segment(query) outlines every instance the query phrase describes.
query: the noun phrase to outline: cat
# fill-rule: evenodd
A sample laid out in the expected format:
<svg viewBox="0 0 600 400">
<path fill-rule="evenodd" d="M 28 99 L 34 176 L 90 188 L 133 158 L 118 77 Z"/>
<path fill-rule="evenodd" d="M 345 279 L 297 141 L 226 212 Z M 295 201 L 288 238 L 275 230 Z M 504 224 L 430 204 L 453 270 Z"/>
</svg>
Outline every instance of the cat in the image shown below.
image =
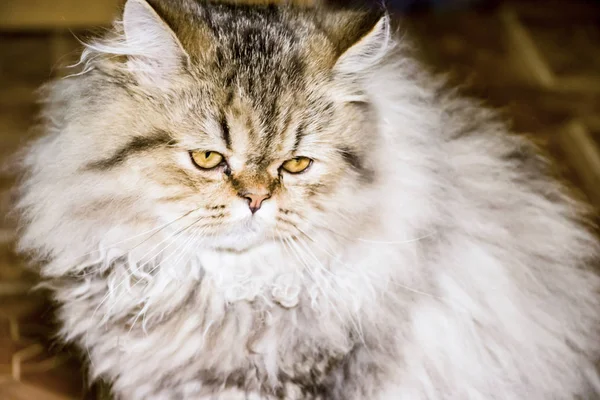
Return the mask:
<svg viewBox="0 0 600 400">
<path fill-rule="evenodd" d="M 533 144 L 513 134 L 494 112 L 455 93 L 416 61 L 405 39 L 396 38 L 387 12 L 231 4 L 197 0 L 127 0 L 121 18 L 107 35 L 85 45 L 80 73 L 48 84 L 43 91 L 42 135 L 17 156 L 22 173 L 16 209 L 20 217 L 19 250 L 32 258 L 59 305 L 60 338 L 77 344 L 89 358 L 91 379 L 108 382 L 115 399 L 285 399 L 289 400 L 550 399 L 590 398 L 599 385 L 595 365 L 600 349 L 600 279 L 593 269 L 599 254 L 598 241 L 588 226 L 588 209 L 570 196 Z"/>
</svg>

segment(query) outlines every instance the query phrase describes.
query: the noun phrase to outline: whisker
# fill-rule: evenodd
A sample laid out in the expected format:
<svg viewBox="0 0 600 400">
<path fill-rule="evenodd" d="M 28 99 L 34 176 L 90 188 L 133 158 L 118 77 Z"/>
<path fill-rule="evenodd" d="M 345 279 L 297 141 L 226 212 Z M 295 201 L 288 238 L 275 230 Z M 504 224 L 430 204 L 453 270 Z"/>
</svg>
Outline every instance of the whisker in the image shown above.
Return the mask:
<svg viewBox="0 0 600 400">
<path fill-rule="evenodd" d="M 193 223 L 183 228 L 177 232 L 168 237 L 169 239 L 173 238 L 174 239 L 155 255 L 152 257 L 141 266 L 138 269 L 142 268 L 154 259 L 163 252 L 174 243 L 176 239 L 185 233 L 185 231 L 196 223 L 200 221 L 202 217 L 196 219 Z M 108 292 L 103 298 L 100 303 L 96 308 L 93 314 L 94 315 L 98 310 L 110 296 L 111 294 L 125 283 L 125 279 L 129 279 L 130 275 L 128 277 L 123 279 L 117 286 L 113 288 L 109 288 Z M 156 267 L 149 272 L 151 275 L 156 268 Z M 112 306 L 109 310 L 109 313 L 112 309 Z M 165 242 L 163 240 L 161 243 Z"/>
<path fill-rule="evenodd" d="M 453 307 L 457 307 L 464 311 L 463 307 L 456 304 L 450 300 L 441 296 L 425 292 L 421 290 L 415 289 L 393 280 L 389 282 L 397 286 L 402 289 L 412 293 L 421 295 L 437 299 L 446 303 Z M 411 240 L 391 242 L 368 240 L 356 239 L 366 243 L 379 244 L 404 244 L 418 241 L 435 235 L 436 231 L 431 233 Z M 321 234 L 318 241 L 314 239 L 296 225 L 293 227 L 305 236 L 311 239 L 314 245 L 321 248 L 324 251 L 328 251 L 322 247 L 323 243 L 327 243 L 326 237 Z M 363 270 L 342 262 L 338 261 L 340 264 L 358 273 L 362 273 Z M 366 283 L 370 281 L 369 279 L 365 279 Z M 336 257 L 334 255 L 329 253 L 332 257 Z"/>
<path fill-rule="evenodd" d="M 332 272 L 327 269 L 318 258 L 306 244 L 306 243 L 298 237 L 298 242 L 303 245 L 307 254 L 311 256 L 317 263 L 317 265 L 323 272 L 327 272 L 333 279 L 329 280 L 325 280 L 328 284 L 329 289 L 333 291 L 335 295 L 339 298 L 341 296 L 331 284 L 334 283 L 341 289 L 344 289 L 338 281 L 339 277 L 335 276 Z M 346 309 L 350 316 L 350 322 L 354 327 L 360 338 L 366 349 L 367 347 L 364 337 L 364 332 L 362 326 L 359 321 L 358 315 L 352 316 L 353 313 L 349 306 Z"/>
<path fill-rule="evenodd" d="M 131 276 L 130 273 L 128 276 L 123 278 L 120 283 L 113 287 L 109 287 L 107 292 L 99 304 L 94 311 L 93 317 L 100 308 L 116 290 L 120 288 Z M 151 261 L 175 242 L 177 238 L 173 235 L 168 238 L 173 240 L 162 249 L 158 252 L 159 253 L 139 268 L 137 269 L 141 268 Z M 114 306 L 114 303 L 105 314 L 105 318 L 108 318 Z M 129 287 L 127 291 L 131 293 L 131 290 L 136 286 L 137 282 L 139 282 L 142 280 L 138 280 L 133 286 Z M 118 295 L 114 302 L 116 303 L 122 298 L 123 294 Z M 153 273 L 153 269 L 147 273 L 150 275 Z M 180 235 L 184 235 L 181 232 Z"/>
<path fill-rule="evenodd" d="M 155 266 L 149 272 L 150 275 L 161 266 L 165 262 L 173 256 L 179 250 L 185 247 L 189 242 L 193 241 L 193 236 L 192 236 L 182 243 L 178 245 L 176 249 L 168 256 L 164 259 L 163 259 Z M 130 332 L 138 318 L 138 317 L 146 312 L 147 304 L 139 311 L 131 327 L 129 332 Z M 110 314 L 114 306 L 113 304 L 105 314 L 105 320 L 110 317 Z M 142 280 L 138 280 L 130 287 L 129 291 L 133 290 Z M 121 299 L 124 294 L 125 293 L 121 293 L 115 300 L 115 304 Z M 200 228 L 196 228 L 196 232 Z M 171 245 L 175 240 L 171 243 L 167 247 Z M 148 287 L 149 283 L 145 286 Z"/>
<path fill-rule="evenodd" d="M 195 234 L 201 228 L 195 228 L 192 235 L 183 243 L 178 246 L 171 254 L 164 259 L 159 262 L 150 272 L 150 276 L 157 269 L 166 261 L 170 258 L 171 255 L 176 253 L 180 249 L 187 248 L 188 244 L 192 243 L 194 240 L 193 234 Z M 131 332 L 135 326 L 135 324 L 140 317 L 146 313 L 147 303 L 136 315 L 129 329 L 128 333 L 132 333 Z M 146 334 L 146 327 L 145 329 L 146 323 L 145 318 L 142 318 L 142 328 Z M 132 289 L 139 284 L 141 280 L 136 281 L 131 288 Z M 150 286 L 150 282 L 146 283 L 146 287 Z M 185 250 L 180 253 L 185 255 Z M 177 263 L 181 258 L 181 257 L 176 260 Z"/>
<path fill-rule="evenodd" d="M 152 235 L 145 239 L 141 242 L 139 243 L 131 249 L 128 251 L 132 251 L 146 242 L 159 233 L 164 229 L 176 222 L 177 222 L 193 213 L 194 212 L 200 210 L 197 208 L 186 213 L 180 217 L 163 226 L 158 230 L 157 231 L 152 233 Z M 195 224 L 193 223 L 188 226 Z M 197 221 L 200 219 L 196 220 Z M 187 228 L 182 228 L 185 229 Z"/>
<path fill-rule="evenodd" d="M 296 254 L 296 260 L 300 261 L 309 275 L 317 286 L 318 289 L 329 304 L 331 308 L 338 317 L 341 323 L 345 322 L 343 318 L 331 300 L 327 293 L 321 285 L 315 273 L 307 261 L 298 250 L 293 248 L 292 244 L 295 243 L 283 237 L 284 242 L 288 245 L 289 249 Z"/>
<path fill-rule="evenodd" d="M 335 296 L 340 297 L 340 295 L 331 284 L 334 283 L 338 285 L 341 290 L 342 288 L 337 280 L 337 277 L 324 267 L 320 260 L 316 256 L 304 243 L 299 237 L 298 239 L 299 242 L 305 245 L 305 251 L 315 260 L 322 271 L 326 271 L 333 279 L 325 281 L 330 290 L 333 291 Z M 358 335 L 361 342 L 367 351 L 369 351 L 369 349 L 365 339 L 364 331 L 357 313 L 353 313 L 349 306 L 345 308 L 348 313 L 350 322 L 353 326 L 355 331 Z M 346 322 L 345 321 L 327 294 L 323 292 L 323 288 L 319 288 L 342 323 Z M 306 262 L 305 266 L 310 269 Z"/>
<path fill-rule="evenodd" d="M 437 233 L 436 232 L 432 232 L 430 233 L 416 238 L 400 241 L 381 241 L 358 238 L 356 240 L 367 243 L 380 244 L 407 244 L 417 242 L 433 236 Z"/>
<path fill-rule="evenodd" d="M 142 257 L 142 259 L 160 245 L 170 238 L 181 233 L 185 233 L 185 231 L 196 224 L 204 218 L 205 217 L 201 216 L 188 225 L 175 232 L 174 234 L 167 238 L 163 240 L 157 245 L 156 245 L 151 249 L 150 249 L 146 255 Z M 156 255 L 152 257 L 148 260 L 148 262 L 155 258 L 164 251 L 164 249 Z M 141 266 L 143 267 L 147 263 L 146 261 L 146 263 Z"/>
<path fill-rule="evenodd" d="M 185 242 L 180 245 L 168 256 L 164 259 L 159 262 L 150 272 L 150 274 L 155 270 L 159 268 L 173 255 L 177 253 L 181 249 L 185 249 L 180 252 L 180 257 L 172 264 L 177 264 L 185 254 L 187 248 L 196 240 L 195 236 L 199 231 L 203 231 L 201 227 L 196 227 L 191 233 L 190 231 L 190 236 Z M 144 306 L 137 314 L 129 330 L 129 334 L 133 329 L 136 322 L 140 316 L 145 314 L 147 306 Z M 145 318 L 143 318 L 142 328 L 146 333 L 145 324 Z M 138 280 L 132 287 L 132 289 L 139 284 L 142 280 Z M 150 284 L 149 282 L 146 285 L 147 288 Z"/>
<path fill-rule="evenodd" d="M 74 262 L 80 258 L 89 256 L 98 252 L 102 252 L 103 249 L 110 248 L 137 238 L 147 234 L 152 233 L 152 235 L 141 242 L 131 249 L 129 251 L 133 250 L 157 234 L 162 230 L 182 219 L 188 216 L 192 213 L 200 209 L 194 209 L 187 212 L 181 216 L 158 227 L 153 228 L 144 232 L 140 233 L 125 239 L 118 241 L 107 246 L 101 245 L 102 249 L 98 249 L 82 255 L 73 257 L 69 262 Z M 100 261 L 97 261 L 93 263 L 85 263 L 88 264 L 93 265 L 98 263 Z"/>
<path fill-rule="evenodd" d="M 419 237 L 404 240 L 394 241 L 395 240 L 387 241 L 377 240 L 362 238 L 351 238 L 347 236 L 347 235 L 332 229 L 331 227 L 320 224 L 317 224 L 316 227 L 326 230 L 347 240 L 358 241 L 367 243 L 380 244 L 407 244 L 417 242 L 436 235 L 438 233 L 434 231 Z M 355 222 L 346 215 L 338 211 L 334 211 L 337 215 L 341 217 L 345 220 L 349 222 Z M 281 221 L 290 223 L 293 227 L 297 229 L 297 224 L 292 221 L 289 221 L 282 218 Z"/>
</svg>

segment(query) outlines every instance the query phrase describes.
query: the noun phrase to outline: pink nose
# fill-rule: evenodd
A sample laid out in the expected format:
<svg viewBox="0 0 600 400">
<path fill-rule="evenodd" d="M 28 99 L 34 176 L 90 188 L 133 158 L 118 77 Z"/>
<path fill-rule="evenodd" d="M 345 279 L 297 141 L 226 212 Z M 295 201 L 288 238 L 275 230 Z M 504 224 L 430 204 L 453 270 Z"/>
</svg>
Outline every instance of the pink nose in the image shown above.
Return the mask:
<svg viewBox="0 0 600 400">
<path fill-rule="evenodd" d="M 259 210 L 263 202 L 269 198 L 270 198 L 270 194 L 262 194 L 245 193 L 240 195 L 245 198 L 248 202 L 249 207 L 251 211 L 253 214 L 258 210 Z"/>
</svg>

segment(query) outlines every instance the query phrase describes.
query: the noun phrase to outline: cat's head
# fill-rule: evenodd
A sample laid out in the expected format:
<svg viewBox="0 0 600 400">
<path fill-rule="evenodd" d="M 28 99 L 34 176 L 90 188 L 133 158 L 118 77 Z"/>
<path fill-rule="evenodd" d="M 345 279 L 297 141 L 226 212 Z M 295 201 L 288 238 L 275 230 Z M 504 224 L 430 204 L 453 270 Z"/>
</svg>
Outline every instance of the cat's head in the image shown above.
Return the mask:
<svg viewBox="0 0 600 400">
<path fill-rule="evenodd" d="M 363 87 L 372 67 L 384 56 L 390 44 L 388 18 L 380 13 L 304 10 L 291 8 L 243 6 L 181 0 L 175 1 L 127 0 L 122 20 L 108 37 L 88 45 L 82 59 L 87 71 L 51 86 L 47 111 L 50 133 L 31 148 L 25 160 L 31 172 L 25 184 L 22 203 L 30 220 L 37 219 L 36 235 L 51 235 L 56 226 L 68 226 L 72 233 L 84 239 L 91 235 L 82 225 L 94 225 L 99 233 L 120 226 L 158 227 L 175 221 L 171 226 L 197 236 L 208 246 L 241 250 L 269 240 L 299 236 L 322 229 L 342 234 L 356 227 L 364 211 L 372 206 L 370 191 L 378 182 L 379 117 Z"/>
</svg>

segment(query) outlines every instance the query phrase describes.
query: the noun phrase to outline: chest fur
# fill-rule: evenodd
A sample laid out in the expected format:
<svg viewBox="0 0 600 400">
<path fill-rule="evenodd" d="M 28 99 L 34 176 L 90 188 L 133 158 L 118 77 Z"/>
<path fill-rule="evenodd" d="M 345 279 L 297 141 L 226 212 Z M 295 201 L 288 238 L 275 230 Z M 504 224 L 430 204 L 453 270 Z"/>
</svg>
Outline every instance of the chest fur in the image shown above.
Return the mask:
<svg viewBox="0 0 600 400">
<path fill-rule="evenodd" d="M 345 363 L 350 359 L 356 344 L 350 333 L 340 328 L 336 341 L 322 334 L 314 324 L 317 320 L 312 313 L 300 308 L 289 309 L 256 301 L 254 303 L 242 302 L 227 306 L 221 319 L 198 318 L 203 307 L 199 304 L 189 304 L 183 307 L 176 316 L 146 333 L 135 329 L 128 333 L 128 341 L 125 346 L 120 346 L 121 360 L 144 359 L 143 365 L 161 367 L 151 373 L 156 378 L 150 385 L 139 368 L 123 370 L 121 374 L 129 374 L 138 386 L 148 385 L 147 396 L 164 391 L 181 391 L 182 398 L 190 398 L 191 394 L 182 391 L 193 389 L 181 387 L 181 382 L 197 384 L 194 395 L 202 396 L 237 389 L 247 393 L 260 393 L 264 398 L 283 399 L 308 399 L 331 398 L 328 394 L 339 380 Z M 164 346 L 157 351 L 141 354 L 140 348 L 150 349 L 154 346 Z"/>
<path fill-rule="evenodd" d="M 354 334 L 349 297 L 356 300 L 356 292 L 339 292 L 328 279 L 339 279 L 330 272 L 322 277 L 303 275 L 295 265 L 276 252 L 269 252 L 267 256 L 245 258 L 243 263 L 236 257 L 210 255 L 194 262 L 177 266 L 177 275 L 163 265 L 151 277 L 135 276 L 126 266 L 115 264 L 109 275 L 85 284 L 71 282 L 60 291 L 71 299 L 64 302 L 64 330 L 79 341 L 89 354 L 98 374 L 113 382 L 117 392 L 127 393 L 127 398 L 170 398 L 174 392 L 176 398 L 199 398 L 219 392 L 227 388 L 262 394 L 265 398 L 306 399 L 319 399 L 340 382 L 345 367 L 360 340 Z"/>
</svg>

